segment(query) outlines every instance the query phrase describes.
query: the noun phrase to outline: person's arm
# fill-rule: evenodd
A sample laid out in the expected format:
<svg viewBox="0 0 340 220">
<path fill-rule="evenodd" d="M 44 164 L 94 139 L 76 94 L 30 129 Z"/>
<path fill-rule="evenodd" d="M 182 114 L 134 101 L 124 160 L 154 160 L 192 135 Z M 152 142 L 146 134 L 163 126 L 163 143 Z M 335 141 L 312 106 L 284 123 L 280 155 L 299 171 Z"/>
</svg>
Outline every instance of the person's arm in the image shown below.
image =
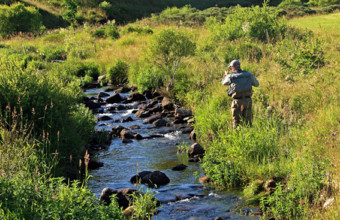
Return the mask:
<svg viewBox="0 0 340 220">
<path fill-rule="evenodd" d="M 225 85 L 230 85 L 231 83 L 231 76 L 228 71 L 225 71 L 225 76 L 223 80 L 222 79 L 222 84 Z"/>
<path fill-rule="evenodd" d="M 255 76 L 252 74 L 251 73 L 251 78 L 252 84 L 253 86 L 258 87 L 259 85 L 259 83 Z"/>
</svg>

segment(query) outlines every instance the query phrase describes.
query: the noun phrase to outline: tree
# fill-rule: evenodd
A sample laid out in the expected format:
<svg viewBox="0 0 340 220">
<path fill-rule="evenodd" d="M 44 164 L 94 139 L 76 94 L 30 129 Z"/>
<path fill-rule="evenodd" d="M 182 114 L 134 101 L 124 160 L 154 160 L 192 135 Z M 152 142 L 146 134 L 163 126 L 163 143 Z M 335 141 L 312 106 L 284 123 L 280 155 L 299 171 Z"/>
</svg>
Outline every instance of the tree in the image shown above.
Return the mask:
<svg viewBox="0 0 340 220">
<path fill-rule="evenodd" d="M 162 69 L 167 76 L 169 76 L 169 80 L 170 86 L 174 86 L 173 85 L 175 81 L 175 76 L 181 64 L 183 58 L 187 57 L 195 54 L 196 44 L 189 39 L 186 35 L 181 32 L 170 29 L 166 29 L 153 36 L 150 47 L 150 54 L 152 59 L 156 65 Z"/>
<path fill-rule="evenodd" d="M 62 4 L 62 6 L 66 8 L 67 9 L 63 12 L 62 16 L 64 20 L 68 21 L 73 29 L 74 30 L 75 23 L 76 19 L 76 14 L 79 7 L 76 2 L 76 0 L 64 0 Z"/>
</svg>

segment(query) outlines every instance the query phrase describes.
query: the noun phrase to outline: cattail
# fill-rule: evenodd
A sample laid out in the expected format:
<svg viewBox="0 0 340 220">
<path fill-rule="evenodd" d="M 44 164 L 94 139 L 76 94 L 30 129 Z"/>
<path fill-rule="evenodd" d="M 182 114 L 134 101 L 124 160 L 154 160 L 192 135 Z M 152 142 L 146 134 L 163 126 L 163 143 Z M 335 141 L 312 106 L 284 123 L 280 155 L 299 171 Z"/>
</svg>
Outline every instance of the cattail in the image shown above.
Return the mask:
<svg viewBox="0 0 340 220">
<path fill-rule="evenodd" d="M 70 155 L 70 162 L 72 165 L 72 155 Z"/>
<path fill-rule="evenodd" d="M 48 106 L 46 104 L 44 109 L 45 109 L 46 112 Z"/>
<path fill-rule="evenodd" d="M 58 154 L 58 152 L 56 148 L 54 155 L 53 160 L 55 160 Z"/>
<path fill-rule="evenodd" d="M 53 107 L 53 101 L 51 100 L 50 108 L 52 109 Z"/>
<path fill-rule="evenodd" d="M 88 152 L 88 151 L 87 149 L 84 157 L 84 160 L 85 158 L 84 162 L 86 166 L 87 167 L 89 163 L 90 158 Z"/>
<path fill-rule="evenodd" d="M 58 141 L 59 143 L 60 132 L 58 129 L 57 136 Z"/>
<path fill-rule="evenodd" d="M 81 158 L 80 160 L 79 158 L 79 168 L 81 168 L 82 162 Z"/>
</svg>

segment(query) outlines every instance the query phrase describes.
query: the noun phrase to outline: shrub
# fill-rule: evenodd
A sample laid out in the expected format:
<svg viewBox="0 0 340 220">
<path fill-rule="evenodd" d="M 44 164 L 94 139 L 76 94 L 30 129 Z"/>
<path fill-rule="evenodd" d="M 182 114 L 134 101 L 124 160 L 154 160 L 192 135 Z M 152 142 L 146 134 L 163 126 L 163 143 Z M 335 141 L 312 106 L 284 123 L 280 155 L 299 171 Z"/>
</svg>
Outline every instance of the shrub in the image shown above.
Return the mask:
<svg viewBox="0 0 340 220">
<path fill-rule="evenodd" d="M 91 31 L 91 36 L 93 37 L 100 38 L 104 38 L 105 36 L 105 29 L 103 28 L 99 28 L 97 29 L 92 32 Z"/>
<path fill-rule="evenodd" d="M 296 75 L 301 74 L 307 74 L 316 69 L 321 67 L 325 65 L 325 60 L 322 41 L 319 39 L 314 39 L 306 34 L 301 40 L 283 40 L 276 46 L 274 58 L 277 63 L 278 63 L 284 68 L 284 72 L 288 72 L 293 73 Z"/>
<path fill-rule="evenodd" d="M 189 39 L 184 33 L 179 32 L 172 29 L 164 29 L 159 33 L 153 36 L 150 45 L 150 50 L 151 58 L 159 68 L 161 68 L 165 75 L 169 76 L 169 85 L 173 86 L 175 82 L 175 76 L 181 64 L 183 58 L 187 57 L 194 54 L 196 48 L 196 44 Z"/>
<path fill-rule="evenodd" d="M 43 26 L 41 16 L 38 11 L 38 10 L 32 7 L 26 7 L 21 3 L 17 3 L 10 6 L 0 5 L 0 35 L 3 37 L 13 34 L 16 34 L 20 32 L 33 32 L 35 33 L 41 30 Z"/>
<path fill-rule="evenodd" d="M 216 39 L 223 39 L 234 40 L 242 37 L 246 37 L 252 39 L 256 39 L 264 42 L 272 40 L 285 33 L 286 29 L 286 24 L 283 20 L 279 20 L 277 16 L 277 12 L 273 13 L 265 3 L 262 8 L 258 6 L 249 8 L 242 8 L 241 6 L 237 6 L 233 12 L 233 13 L 227 16 L 224 22 L 220 22 L 215 19 L 217 18 L 211 18 L 207 20 L 206 25 L 210 30 L 213 35 Z"/>
<path fill-rule="evenodd" d="M 140 193 L 135 193 L 133 196 L 133 204 L 134 208 L 133 213 L 133 218 L 136 219 L 149 219 L 154 215 L 157 213 L 157 201 L 154 197 L 154 194 L 147 189 L 147 190 L 144 194 Z"/>
<path fill-rule="evenodd" d="M 256 44 L 246 41 L 234 41 L 230 43 L 225 45 L 223 49 L 225 54 L 225 64 L 229 64 L 231 60 L 237 59 L 241 60 L 244 59 L 248 59 L 249 61 L 253 61 L 257 62 L 260 61 L 263 56 L 263 53 L 261 48 Z"/>
<path fill-rule="evenodd" d="M 113 39 L 118 39 L 120 36 L 119 32 L 114 20 L 112 21 L 108 21 L 108 22 L 105 26 L 105 36 L 108 37 L 112 38 Z"/>
<path fill-rule="evenodd" d="M 0 112 L 1 118 L 10 124 L 15 118 L 20 118 L 25 122 L 31 122 L 34 126 L 32 132 L 33 136 L 41 140 L 49 136 L 52 144 L 50 149 L 43 149 L 49 153 L 53 152 L 57 149 L 63 155 L 73 154 L 76 158 L 80 151 L 80 147 L 84 145 L 90 137 L 94 129 L 95 119 L 91 112 L 84 107 L 76 105 L 82 96 L 77 79 L 73 77 L 68 73 L 64 73 L 54 68 L 49 72 L 38 72 L 29 68 L 24 70 L 18 65 L 18 61 L 6 61 L 1 58 L 0 63 L 2 70 L 0 74 Z M 16 112 L 12 118 L 6 108 Z"/>
<path fill-rule="evenodd" d="M 132 24 L 128 25 L 123 29 L 123 33 L 129 33 L 146 34 L 153 34 L 153 30 L 151 28 L 142 26 L 140 25 L 130 25 Z"/>
<path fill-rule="evenodd" d="M 42 49 L 42 54 L 44 58 L 47 62 L 51 62 L 53 60 L 66 60 L 67 56 L 67 53 L 63 46 L 52 45 L 54 46 L 47 46 Z"/>
<path fill-rule="evenodd" d="M 127 73 L 128 69 L 128 65 L 124 62 L 120 60 L 118 60 L 118 61 L 107 69 L 107 76 L 109 80 L 112 84 L 119 84 L 126 83 L 128 79 Z"/>
<path fill-rule="evenodd" d="M 142 92 L 146 90 L 156 90 L 162 86 L 163 84 L 162 77 L 162 73 L 156 68 L 146 68 L 148 69 L 143 69 L 138 72 L 137 75 L 137 86 L 139 91 Z"/>
</svg>

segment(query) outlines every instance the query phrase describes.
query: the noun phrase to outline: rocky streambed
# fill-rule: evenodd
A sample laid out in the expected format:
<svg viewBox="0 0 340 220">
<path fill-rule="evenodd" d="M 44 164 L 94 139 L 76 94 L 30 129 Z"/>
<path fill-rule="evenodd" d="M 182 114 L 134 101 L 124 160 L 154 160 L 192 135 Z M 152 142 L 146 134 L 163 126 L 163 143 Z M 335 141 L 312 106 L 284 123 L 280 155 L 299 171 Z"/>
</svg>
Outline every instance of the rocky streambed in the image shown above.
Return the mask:
<svg viewBox="0 0 340 220">
<path fill-rule="evenodd" d="M 88 187 L 99 197 L 105 187 L 105 194 L 116 194 L 125 209 L 128 205 L 128 194 L 137 189 L 134 183 L 140 182 L 143 183 L 137 187 L 148 188 L 155 193 L 156 198 L 161 204 L 158 214 L 153 219 L 256 219 L 260 218 L 249 214 L 258 211 L 257 209 L 239 209 L 235 211 L 235 207 L 241 200 L 235 192 L 219 192 L 210 187 L 200 184 L 197 179 L 204 176 L 199 160 L 203 153 L 199 145 L 194 144 L 195 135 L 191 126 L 192 116 L 190 111 L 177 106 L 157 93 L 146 92 L 142 94 L 133 91 L 134 89 L 121 87 L 116 90 L 108 88 L 100 88 L 90 89 L 85 92 L 87 96 L 85 103 L 96 115 L 98 121 L 95 130 L 102 130 L 110 134 L 111 139 L 108 146 L 90 146 L 91 154 L 98 162 L 93 164 L 93 169 L 89 173 L 92 177 L 88 183 Z M 178 153 L 182 145 L 193 145 L 189 153 Z M 102 194 L 102 200 L 108 199 Z"/>
</svg>

